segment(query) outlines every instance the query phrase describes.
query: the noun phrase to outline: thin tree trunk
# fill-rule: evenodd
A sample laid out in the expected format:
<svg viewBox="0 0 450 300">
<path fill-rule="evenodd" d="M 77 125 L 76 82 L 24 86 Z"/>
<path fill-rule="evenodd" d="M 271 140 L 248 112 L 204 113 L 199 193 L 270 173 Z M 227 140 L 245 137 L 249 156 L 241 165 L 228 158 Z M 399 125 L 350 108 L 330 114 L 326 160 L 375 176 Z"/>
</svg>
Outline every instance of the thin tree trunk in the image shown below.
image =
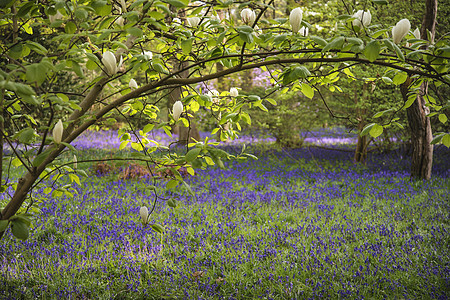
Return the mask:
<svg viewBox="0 0 450 300">
<path fill-rule="evenodd" d="M 425 81 L 420 88 L 420 92 L 416 99 L 413 103 L 407 110 L 408 123 L 411 131 L 412 155 L 411 168 L 411 177 L 421 179 L 427 180 L 431 178 L 433 151 L 433 145 L 430 144 L 432 140 L 432 132 L 430 120 L 427 116 L 429 113 L 429 109 L 426 105 L 426 101 L 424 97 L 428 92 L 428 85 Z M 426 10 L 422 24 L 421 31 L 421 38 L 427 40 L 428 38 L 427 31 L 431 32 L 431 43 L 434 39 L 437 10 L 437 0 L 426 0 Z M 401 89 L 404 101 L 407 101 L 407 93 L 410 82 L 410 79 L 401 86 Z"/>
<path fill-rule="evenodd" d="M 190 142 L 194 139 L 198 141 L 200 138 L 199 130 L 195 121 L 193 118 L 189 118 L 189 122 L 190 126 L 189 127 L 179 126 L 175 126 L 172 130 L 174 134 L 179 134 L 178 143 L 184 145 Z M 183 88 L 179 87 L 172 90 L 169 96 L 168 107 L 171 110 L 175 102 L 181 100 L 182 96 Z M 181 63 L 177 62 L 179 63 L 178 70 L 185 68 L 185 63 Z M 186 72 L 182 72 L 179 76 L 186 78 L 188 74 Z M 186 119 L 188 117 L 185 115 Z"/>
<path fill-rule="evenodd" d="M 367 135 L 364 136 L 358 135 L 357 143 L 354 156 L 354 162 L 358 163 L 362 163 L 366 160 L 367 156 Z M 360 133 L 363 128 L 364 128 L 365 124 L 361 119 L 358 125 L 358 130 Z"/>
<path fill-rule="evenodd" d="M 355 88 L 355 93 L 354 98 L 355 102 L 356 112 L 358 116 L 358 132 L 362 131 L 366 124 L 365 117 L 364 119 L 366 113 L 366 109 L 362 107 L 364 104 L 364 102 L 368 97 L 366 93 L 367 86 L 365 82 L 362 89 L 362 97 L 357 93 L 359 92 L 357 88 Z M 367 135 L 363 136 L 359 134 L 358 135 L 357 143 L 354 156 L 354 162 L 358 163 L 362 163 L 366 160 L 367 156 Z M 360 98 L 360 96 L 363 100 L 362 103 L 358 103 Z"/>
</svg>

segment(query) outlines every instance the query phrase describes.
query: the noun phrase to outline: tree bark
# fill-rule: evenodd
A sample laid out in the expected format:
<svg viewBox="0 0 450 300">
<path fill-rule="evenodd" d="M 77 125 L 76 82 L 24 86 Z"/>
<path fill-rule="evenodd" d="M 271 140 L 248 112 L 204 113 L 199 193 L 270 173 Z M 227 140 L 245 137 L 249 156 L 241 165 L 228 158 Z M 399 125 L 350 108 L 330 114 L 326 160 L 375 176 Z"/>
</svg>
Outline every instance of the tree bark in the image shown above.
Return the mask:
<svg viewBox="0 0 450 300">
<path fill-rule="evenodd" d="M 362 163 L 366 160 L 367 156 L 367 135 L 364 136 L 358 135 L 357 143 L 354 156 L 354 162 L 358 163 Z M 365 124 L 362 119 L 358 124 L 358 131 L 361 132 L 365 125 Z"/>
<path fill-rule="evenodd" d="M 194 139 L 198 141 L 200 137 L 199 131 L 194 119 L 189 117 L 189 125 L 191 126 L 187 127 L 176 125 L 172 128 L 172 132 L 179 135 L 178 144 L 185 145 L 190 142 Z M 170 94 L 169 93 L 168 110 L 172 109 L 174 102 L 181 100 L 182 96 L 183 88 L 179 87 L 172 90 Z M 181 70 L 185 68 L 186 64 L 178 62 L 179 64 L 175 71 Z M 180 74 L 180 77 L 185 78 L 188 76 L 188 72 L 186 71 Z M 188 118 L 185 114 L 184 117 Z"/>
<path fill-rule="evenodd" d="M 419 94 L 411 106 L 407 110 L 408 123 L 411 131 L 412 157 L 411 164 L 411 177 L 414 178 L 428 180 L 431 178 L 432 163 L 433 157 L 433 145 L 430 144 L 433 138 L 430 120 L 427 116 L 430 112 L 428 107 L 426 105 L 426 101 L 424 97 L 428 91 L 428 84 L 425 82 L 421 85 Z M 436 22 L 437 8 L 437 0 L 426 0 L 426 10 L 422 24 L 421 31 L 421 38 L 426 40 L 428 39 L 427 30 L 431 33 L 431 43 L 434 39 Z M 410 82 L 409 79 L 401 88 L 403 98 L 406 103 L 408 99 L 407 93 Z"/>
<path fill-rule="evenodd" d="M 367 92 L 366 94 L 367 85 L 368 84 L 364 83 L 362 89 L 362 97 L 359 93 L 358 88 L 355 88 L 355 94 L 354 96 L 356 111 L 358 118 L 358 132 L 362 131 L 366 124 L 365 118 L 366 110 L 363 106 L 368 97 Z M 367 157 L 367 135 L 363 136 L 359 134 L 358 135 L 357 143 L 354 156 L 354 162 L 359 163 L 364 163 Z M 358 100 L 362 98 L 362 102 Z"/>
</svg>

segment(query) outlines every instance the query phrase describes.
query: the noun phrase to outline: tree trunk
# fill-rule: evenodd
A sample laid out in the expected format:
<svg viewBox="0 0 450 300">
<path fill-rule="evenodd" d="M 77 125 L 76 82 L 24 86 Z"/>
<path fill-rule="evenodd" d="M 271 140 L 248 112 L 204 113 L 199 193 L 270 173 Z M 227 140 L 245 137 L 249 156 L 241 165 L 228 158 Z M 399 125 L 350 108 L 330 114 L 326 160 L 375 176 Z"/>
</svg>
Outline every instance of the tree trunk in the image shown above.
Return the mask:
<svg viewBox="0 0 450 300">
<path fill-rule="evenodd" d="M 363 107 L 366 100 L 369 97 L 366 92 L 367 86 L 364 82 L 362 89 L 362 96 L 360 96 L 358 88 L 355 88 L 354 100 L 355 102 L 356 111 L 358 119 L 358 132 L 362 131 L 366 124 L 365 117 L 366 113 L 366 109 Z M 366 161 L 367 155 L 367 135 L 363 136 L 359 134 L 358 135 L 357 143 L 354 156 L 354 162 L 358 163 L 362 163 Z M 362 101 L 359 100 L 362 99 Z"/>
<path fill-rule="evenodd" d="M 411 131 L 411 144 L 412 148 L 411 167 L 411 177 L 427 180 L 431 178 L 433 151 L 433 145 L 431 145 L 432 138 L 432 131 L 429 117 L 426 116 L 429 112 L 429 109 L 426 104 L 424 96 L 427 92 L 427 84 L 425 83 L 421 85 L 420 92 L 416 99 L 413 103 L 407 110 L 408 123 Z M 404 99 L 407 100 L 407 85 L 402 85 L 402 94 Z"/>
<path fill-rule="evenodd" d="M 194 119 L 193 118 L 189 118 L 190 127 L 189 128 L 182 126 L 175 126 L 172 128 L 172 132 L 179 135 L 178 143 L 184 145 L 190 142 L 194 139 L 198 141 L 200 138 L 199 131 Z M 170 111 L 172 108 L 174 103 L 182 98 L 182 94 L 183 88 L 179 87 L 172 90 L 169 95 L 168 108 Z M 185 68 L 185 63 L 179 63 L 178 70 Z M 179 77 L 187 78 L 187 72 L 182 72 Z"/>
<path fill-rule="evenodd" d="M 362 163 L 366 160 L 367 156 L 367 135 L 364 136 L 358 135 L 357 143 L 354 156 L 354 162 L 358 163 Z M 361 119 L 358 125 L 358 131 L 361 132 L 365 125 L 365 124 Z"/>
<path fill-rule="evenodd" d="M 427 116 L 429 109 L 426 105 L 426 101 L 424 97 L 428 91 L 428 85 L 425 81 L 420 88 L 420 92 L 416 99 L 413 103 L 407 110 L 408 123 L 411 131 L 412 155 L 411 168 L 411 177 L 427 180 L 431 178 L 431 174 L 433 153 L 433 145 L 430 144 L 432 140 L 432 132 L 430 120 Z M 426 10 L 422 24 L 421 31 L 421 38 L 426 40 L 428 39 L 427 30 L 431 33 L 431 43 L 434 39 L 437 10 L 437 0 L 426 0 Z M 408 101 L 407 92 L 410 80 L 408 80 L 401 88 L 404 101 Z"/>
</svg>

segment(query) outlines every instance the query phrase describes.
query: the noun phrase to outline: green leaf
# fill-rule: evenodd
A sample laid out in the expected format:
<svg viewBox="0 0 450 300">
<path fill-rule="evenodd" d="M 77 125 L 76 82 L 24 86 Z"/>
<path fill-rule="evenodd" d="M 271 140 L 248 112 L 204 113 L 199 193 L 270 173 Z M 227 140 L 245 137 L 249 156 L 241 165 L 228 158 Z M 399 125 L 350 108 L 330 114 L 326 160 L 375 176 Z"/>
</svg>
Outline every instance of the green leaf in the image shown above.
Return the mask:
<svg viewBox="0 0 450 300">
<path fill-rule="evenodd" d="M 37 156 L 35 158 L 32 163 L 33 166 L 36 167 L 40 165 L 51 152 L 51 151 L 55 149 L 49 148 L 41 153 Z"/>
<path fill-rule="evenodd" d="M 176 201 L 172 198 L 168 200 L 167 203 L 169 207 L 175 208 L 176 206 Z"/>
<path fill-rule="evenodd" d="M 179 181 L 174 179 L 172 179 L 168 181 L 166 185 L 166 188 L 171 189 L 176 187 L 179 183 Z"/>
<path fill-rule="evenodd" d="M 322 49 L 322 52 L 326 52 L 330 50 L 341 50 L 345 41 L 345 38 L 341 36 L 335 38 Z"/>
<path fill-rule="evenodd" d="M 11 230 L 13 235 L 17 238 L 22 240 L 26 240 L 29 236 L 29 229 L 27 225 L 21 219 L 17 218 L 18 219 L 14 219 L 11 223 Z"/>
<path fill-rule="evenodd" d="M 448 148 L 450 148 L 450 134 L 445 134 L 447 135 L 444 135 L 442 139 L 442 143 Z"/>
<path fill-rule="evenodd" d="M 323 47 L 325 47 L 327 44 L 326 40 L 323 39 L 323 38 L 316 36 L 311 36 L 310 38 L 317 44 Z"/>
<path fill-rule="evenodd" d="M 382 126 L 378 124 L 374 124 L 374 126 L 370 129 L 369 133 L 372 137 L 376 138 L 382 134 L 383 132 L 383 126 Z"/>
<path fill-rule="evenodd" d="M 439 114 L 438 118 L 441 123 L 444 124 L 446 123 L 448 119 L 446 115 L 444 114 Z"/>
<path fill-rule="evenodd" d="M 381 49 L 381 46 L 378 41 L 375 40 L 368 43 L 363 52 L 363 54 L 367 57 L 370 62 L 374 62 L 378 57 Z"/>
<path fill-rule="evenodd" d="M 128 33 L 134 36 L 139 38 L 143 36 L 143 33 L 141 29 L 136 27 L 131 27 L 126 30 L 127 32 Z"/>
<path fill-rule="evenodd" d="M 148 123 L 145 127 L 144 125 L 143 132 L 146 134 L 151 131 L 154 127 L 156 125 L 150 123 L 149 125 Z"/>
<path fill-rule="evenodd" d="M 376 113 L 373 117 L 374 118 L 378 118 L 382 116 L 386 113 L 393 111 L 395 111 L 395 109 L 393 108 L 386 110 Z"/>
<path fill-rule="evenodd" d="M 65 32 L 68 34 L 74 34 L 76 32 L 77 28 L 75 24 L 76 23 L 74 23 L 70 21 L 66 23 L 65 28 Z"/>
<path fill-rule="evenodd" d="M 35 130 L 32 128 L 26 128 L 22 130 L 19 135 L 19 142 L 25 144 L 29 144 L 33 142 L 35 135 Z"/>
<path fill-rule="evenodd" d="M 384 83 L 388 84 L 392 84 L 393 82 L 391 78 L 383 76 L 382 79 Z"/>
<path fill-rule="evenodd" d="M 393 44 L 394 49 L 397 55 L 400 60 L 405 61 L 405 58 L 403 53 L 399 47 L 395 44 Z"/>
<path fill-rule="evenodd" d="M 32 64 L 27 66 L 26 67 L 26 77 L 27 81 L 32 82 L 37 82 L 39 86 L 41 84 L 45 81 L 47 71 L 44 65 L 40 64 Z"/>
<path fill-rule="evenodd" d="M 188 39 L 181 41 L 181 46 L 183 54 L 189 55 L 188 54 L 191 52 L 192 48 L 193 39 L 191 38 L 189 39 Z"/>
<path fill-rule="evenodd" d="M 243 32 L 239 32 L 239 37 L 245 42 L 249 44 L 253 43 L 253 35 L 250 33 Z"/>
<path fill-rule="evenodd" d="M 152 63 L 152 65 L 155 71 L 157 71 L 159 73 L 165 73 L 166 75 L 167 71 L 161 64 L 157 63 Z"/>
<path fill-rule="evenodd" d="M 308 69 L 304 66 L 298 66 L 300 67 L 295 67 L 293 71 L 291 73 L 294 78 L 295 76 L 295 79 L 302 78 L 306 78 L 310 76 L 311 74 Z"/>
<path fill-rule="evenodd" d="M 26 46 L 37 53 L 38 54 L 45 55 L 48 51 L 47 49 L 40 44 L 36 42 L 31 41 L 27 41 Z"/>
<path fill-rule="evenodd" d="M 314 89 L 309 85 L 305 83 L 302 83 L 301 90 L 304 95 L 310 99 L 312 99 L 314 95 Z"/>
<path fill-rule="evenodd" d="M 274 44 L 277 45 L 283 42 L 287 39 L 287 34 L 281 34 L 283 35 L 276 36 L 274 40 L 273 41 Z"/>
<path fill-rule="evenodd" d="M 429 143 L 433 145 L 434 144 L 440 143 L 445 135 L 446 135 L 446 133 L 442 133 L 437 135 L 432 139 L 433 140 Z"/>
<path fill-rule="evenodd" d="M 389 2 L 386 0 L 373 0 L 371 1 L 375 4 L 382 5 L 387 5 Z"/>
<path fill-rule="evenodd" d="M 5 231 L 8 225 L 9 221 L 7 220 L 0 220 L 0 232 L 1 232 Z"/>
<path fill-rule="evenodd" d="M 373 128 L 376 123 L 373 123 L 366 125 L 363 129 L 360 134 L 360 136 L 364 136 L 368 134 L 371 129 Z"/>
<path fill-rule="evenodd" d="M 192 190 L 189 184 L 188 184 L 184 181 L 182 181 L 182 182 L 184 186 L 188 192 L 192 197 L 196 198 L 196 196 L 194 192 Z"/>
<path fill-rule="evenodd" d="M 359 38 L 351 37 L 347 37 L 346 40 L 348 42 L 355 45 L 363 45 L 363 41 Z"/>
<path fill-rule="evenodd" d="M 165 0 L 161 1 L 164 2 L 173 6 L 174 6 L 178 8 L 182 8 L 187 6 L 189 2 L 190 1 L 174 0 Z"/>
<path fill-rule="evenodd" d="M 192 149 L 186 154 L 185 159 L 186 161 L 190 163 L 195 160 L 202 150 L 201 148 L 195 148 L 193 149 Z"/>
<path fill-rule="evenodd" d="M 150 227 L 156 232 L 160 234 L 164 234 L 164 227 L 159 224 L 151 224 Z"/>
<path fill-rule="evenodd" d="M 404 72 L 399 72 L 394 76 L 393 80 L 392 80 L 395 85 L 399 85 L 404 83 L 407 79 L 408 78 L 408 74 Z"/>
</svg>

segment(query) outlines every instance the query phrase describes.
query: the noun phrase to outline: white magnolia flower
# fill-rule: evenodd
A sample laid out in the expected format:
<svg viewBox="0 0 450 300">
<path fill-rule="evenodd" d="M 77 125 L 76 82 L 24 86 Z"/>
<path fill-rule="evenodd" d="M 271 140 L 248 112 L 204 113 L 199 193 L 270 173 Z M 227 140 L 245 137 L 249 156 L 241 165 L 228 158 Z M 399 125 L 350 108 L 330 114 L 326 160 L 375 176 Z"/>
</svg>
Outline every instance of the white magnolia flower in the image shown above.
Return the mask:
<svg viewBox="0 0 450 300">
<path fill-rule="evenodd" d="M 177 24 L 182 24 L 181 19 L 177 18 L 173 18 L 172 21 L 172 23 Z"/>
<path fill-rule="evenodd" d="M 253 35 L 257 37 L 261 34 L 262 34 L 262 30 L 260 29 L 258 25 L 255 25 L 253 33 Z"/>
<path fill-rule="evenodd" d="M 308 37 L 309 29 L 310 28 L 304 26 L 300 28 L 299 33 L 301 35 L 306 37 L 307 35 Z"/>
<path fill-rule="evenodd" d="M 173 119 L 177 122 L 183 110 L 183 105 L 181 101 L 176 101 L 173 106 Z"/>
<path fill-rule="evenodd" d="M 213 89 L 213 90 L 208 91 L 207 95 L 211 98 L 213 102 L 217 104 L 219 102 L 219 98 L 218 98 L 220 94 L 217 90 Z"/>
<path fill-rule="evenodd" d="M 133 79 L 132 78 L 129 82 L 129 86 L 131 90 L 139 88 L 138 87 L 137 82 Z"/>
<path fill-rule="evenodd" d="M 402 19 L 393 27 L 392 31 L 392 35 L 393 41 L 395 44 L 399 44 L 403 38 L 407 35 L 411 27 L 410 22 L 408 19 Z"/>
<path fill-rule="evenodd" d="M 240 14 L 243 22 L 248 25 L 252 25 L 254 22 L 256 18 L 256 15 L 254 11 L 248 8 L 246 8 L 242 10 Z"/>
<path fill-rule="evenodd" d="M 291 25 L 293 33 L 297 33 L 299 31 L 302 19 L 303 13 L 300 7 L 297 7 L 291 11 L 289 18 L 289 21 Z"/>
<path fill-rule="evenodd" d="M 148 222 L 148 214 L 149 216 L 148 208 L 144 206 L 142 206 L 141 208 L 140 206 L 140 210 L 139 213 L 143 224 L 146 225 Z"/>
<path fill-rule="evenodd" d="M 419 28 L 416 28 L 413 33 L 414 37 L 417 39 L 421 39 L 421 36 Z"/>
<path fill-rule="evenodd" d="M 124 18 L 121 16 L 119 16 L 115 21 L 116 24 L 122 27 L 124 24 Z"/>
<path fill-rule="evenodd" d="M 51 23 L 52 23 L 63 18 L 63 15 L 57 10 L 56 14 L 54 15 L 49 15 L 49 19 Z"/>
<path fill-rule="evenodd" d="M 142 54 L 146 60 L 151 60 L 153 56 L 153 55 L 151 51 L 143 51 Z"/>
<path fill-rule="evenodd" d="M 187 18 L 187 24 L 191 27 L 196 27 L 198 26 L 200 22 L 200 18 L 198 17 L 190 17 L 192 18 Z"/>
<path fill-rule="evenodd" d="M 103 54 L 102 61 L 102 62 L 106 68 L 109 75 L 113 75 L 117 73 L 121 66 L 123 61 L 121 56 L 120 59 L 119 64 L 117 64 L 117 61 L 115 56 L 111 51 L 107 51 Z"/>
<path fill-rule="evenodd" d="M 353 18 L 355 18 L 352 23 L 354 25 L 352 26 L 363 27 L 361 26 L 367 27 L 370 25 L 371 21 L 371 14 L 369 10 L 368 11 L 358 10 L 353 16 Z"/>
<path fill-rule="evenodd" d="M 237 97 L 239 94 L 238 90 L 236 89 L 238 88 L 232 87 L 230 90 L 230 96 L 235 97 Z"/>
<path fill-rule="evenodd" d="M 52 134 L 53 132 L 53 138 L 56 144 L 57 142 L 57 144 L 61 143 L 63 132 L 63 124 L 61 120 L 59 120 L 56 124 L 54 128 Z"/>
</svg>

